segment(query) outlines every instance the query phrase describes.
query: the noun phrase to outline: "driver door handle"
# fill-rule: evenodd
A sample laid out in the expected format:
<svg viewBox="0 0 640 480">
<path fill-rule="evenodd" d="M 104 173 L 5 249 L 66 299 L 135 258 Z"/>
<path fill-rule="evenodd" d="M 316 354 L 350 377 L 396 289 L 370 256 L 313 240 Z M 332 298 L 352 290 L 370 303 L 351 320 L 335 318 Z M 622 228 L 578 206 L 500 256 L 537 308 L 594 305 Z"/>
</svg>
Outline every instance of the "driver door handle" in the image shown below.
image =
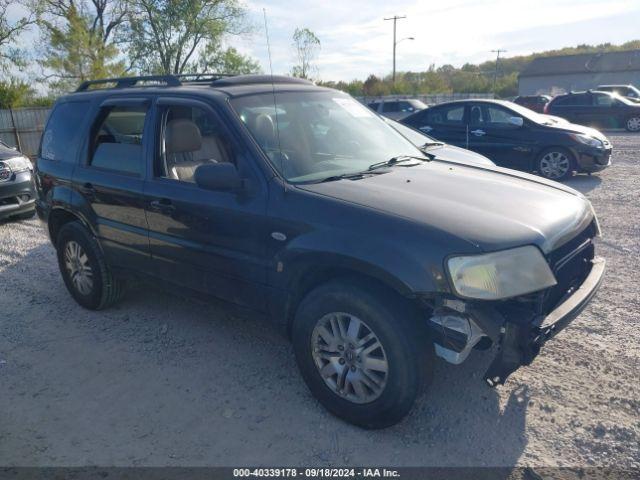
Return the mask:
<svg viewBox="0 0 640 480">
<path fill-rule="evenodd" d="M 150 202 L 150 209 L 164 214 L 169 214 L 173 213 L 176 209 L 175 207 L 169 199 L 162 199 L 158 200 L 154 200 Z"/>
<path fill-rule="evenodd" d="M 476 136 L 482 136 L 486 134 L 486 132 L 480 129 L 479 129 L 469 132 Z"/>
</svg>

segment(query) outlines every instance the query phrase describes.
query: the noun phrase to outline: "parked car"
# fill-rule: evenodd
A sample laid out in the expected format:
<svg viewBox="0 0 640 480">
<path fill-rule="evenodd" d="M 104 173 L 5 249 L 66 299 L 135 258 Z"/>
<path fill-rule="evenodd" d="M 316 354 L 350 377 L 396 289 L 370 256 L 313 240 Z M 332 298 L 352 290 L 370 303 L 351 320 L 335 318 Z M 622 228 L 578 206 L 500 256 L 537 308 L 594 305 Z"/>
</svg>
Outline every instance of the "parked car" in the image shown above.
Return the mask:
<svg viewBox="0 0 640 480">
<path fill-rule="evenodd" d="M 474 151 L 487 157 L 500 166 L 530 172 L 537 171 L 540 175 L 553 180 L 561 180 L 570 176 L 574 171 L 591 173 L 603 170 L 610 164 L 612 147 L 608 139 L 598 131 L 583 126 L 559 122 L 511 102 L 488 100 L 464 100 L 441 104 L 405 118 L 401 122 L 418 129 L 441 141 Z"/>
<path fill-rule="evenodd" d="M 380 117 L 387 123 L 422 151 L 429 155 L 433 155 L 440 159 L 468 164 L 491 165 L 495 165 L 492 161 L 482 155 L 469 150 L 446 144 L 435 139 L 415 129 L 391 119 Z"/>
<path fill-rule="evenodd" d="M 545 113 L 562 117 L 573 123 L 601 128 L 624 128 L 631 132 L 640 132 L 640 105 L 626 98 L 608 92 L 596 91 L 587 91 L 585 92 L 575 92 L 557 96 L 547 105 Z"/>
<path fill-rule="evenodd" d="M 593 239 L 600 231 L 591 203 L 575 190 L 545 179 L 488 165 L 465 165 L 424 154 L 377 115 L 346 94 L 298 79 L 257 75 L 187 80 L 173 76 L 131 77 L 111 82 L 111 89 L 94 80 L 56 102 L 47 123 L 37 164 L 38 211 L 56 248 L 61 275 L 72 297 L 86 309 L 103 309 L 117 301 L 123 292 L 123 279 L 141 272 L 156 282 L 191 288 L 268 318 L 290 335 L 299 369 L 310 390 L 327 409 L 349 422 L 372 429 L 394 424 L 408 413 L 420 389 L 431 379 L 436 355 L 455 365 L 464 361 L 472 349 L 496 346 L 496 356 L 484 376 L 490 386 L 502 384 L 513 371 L 532 362 L 544 344 L 570 323 L 594 296 L 603 276 L 604 261 L 596 257 Z"/>
<path fill-rule="evenodd" d="M 525 107 L 538 113 L 543 113 L 546 105 L 548 104 L 552 97 L 548 95 L 530 95 L 526 96 L 518 96 L 512 101 L 517 104 Z"/>
<path fill-rule="evenodd" d="M 398 100 L 395 99 L 391 100 L 377 100 L 366 104 L 374 111 L 384 116 L 392 119 L 399 120 L 413 113 L 427 108 L 427 105 L 421 101 L 416 99 L 404 99 Z"/>
<path fill-rule="evenodd" d="M 640 90 L 632 85 L 601 85 L 595 88 L 595 90 L 600 91 L 604 91 L 619 95 L 628 99 L 636 103 L 640 103 Z"/>
<path fill-rule="evenodd" d="M 8 218 L 27 219 L 33 217 L 35 212 L 35 193 L 32 175 L 32 166 L 31 161 L 16 149 L 11 147 L 0 141 L 0 220 Z"/>
</svg>

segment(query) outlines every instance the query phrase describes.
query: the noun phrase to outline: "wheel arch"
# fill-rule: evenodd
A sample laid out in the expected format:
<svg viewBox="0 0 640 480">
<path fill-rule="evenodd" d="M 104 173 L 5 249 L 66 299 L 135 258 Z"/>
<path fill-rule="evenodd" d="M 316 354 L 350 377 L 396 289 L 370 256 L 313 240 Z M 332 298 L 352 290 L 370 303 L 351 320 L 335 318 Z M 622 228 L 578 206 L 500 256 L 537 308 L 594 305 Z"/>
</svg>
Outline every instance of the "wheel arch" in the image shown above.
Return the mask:
<svg viewBox="0 0 640 480">
<path fill-rule="evenodd" d="M 299 260 L 289 267 L 289 271 L 284 285 L 285 293 L 279 315 L 284 319 L 284 325 L 288 334 L 290 334 L 295 314 L 300 303 L 312 290 L 330 281 L 341 279 L 346 279 L 380 291 L 385 291 L 408 305 L 418 309 L 419 302 L 415 293 L 408 284 L 391 274 L 373 265 L 357 260 L 331 255 L 325 255 L 317 256 L 313 255 Z"/>
<path fill-rule="evenodd" d="M 48 216 L 48 230 L 50 239 L 55 246 L 56 244 L 58 235 L 62 227 L 66 224 L 75 221 L 80 222 L 93 236 L 95 233 L 89 224 L 83 216 L 66 208 L 61 206 L 57 206 L 52 209 Z"/>
</svg>

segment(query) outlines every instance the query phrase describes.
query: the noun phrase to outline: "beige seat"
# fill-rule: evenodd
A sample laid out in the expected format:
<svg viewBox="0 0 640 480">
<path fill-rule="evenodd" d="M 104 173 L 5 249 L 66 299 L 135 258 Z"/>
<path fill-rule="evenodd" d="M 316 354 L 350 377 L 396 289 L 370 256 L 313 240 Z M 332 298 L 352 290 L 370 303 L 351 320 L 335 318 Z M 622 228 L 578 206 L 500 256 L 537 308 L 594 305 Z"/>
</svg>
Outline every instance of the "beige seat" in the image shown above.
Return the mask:
<svg viewBox="0 0 640 480">
<path fill-rule="evenodd" d="M 223 158 L 223 150 L 216 138 L 208 137 L 203 138 L 197 125 L 189 119 L 177 119 L 168 121 L 165 136 L 166 160 L 167 174 L 169 178 L 191 183 L 195 183 L 194 174 L 198 166 L 208 162 L 214 163 Z"/>
</svg>

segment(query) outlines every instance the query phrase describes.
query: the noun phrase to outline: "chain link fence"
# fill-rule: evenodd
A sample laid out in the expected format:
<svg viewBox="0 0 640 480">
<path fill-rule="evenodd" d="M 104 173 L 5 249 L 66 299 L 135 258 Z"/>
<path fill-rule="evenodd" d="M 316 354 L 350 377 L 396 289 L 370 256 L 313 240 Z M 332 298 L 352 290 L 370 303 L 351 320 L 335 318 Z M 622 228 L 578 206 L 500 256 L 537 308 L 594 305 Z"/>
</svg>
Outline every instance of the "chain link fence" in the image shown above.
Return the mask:
<svg viewBox="0 0 640 480">
<path fill-rule="evenodd" d="M 0 109 L 0 140 L 9 146 L 18 148 L 23 154 L 33 159 L 37 154 L 41 137 L 50 109 L 47 107 L 30 107 L 32 108 L 9 109 Z"/>
</svg>

